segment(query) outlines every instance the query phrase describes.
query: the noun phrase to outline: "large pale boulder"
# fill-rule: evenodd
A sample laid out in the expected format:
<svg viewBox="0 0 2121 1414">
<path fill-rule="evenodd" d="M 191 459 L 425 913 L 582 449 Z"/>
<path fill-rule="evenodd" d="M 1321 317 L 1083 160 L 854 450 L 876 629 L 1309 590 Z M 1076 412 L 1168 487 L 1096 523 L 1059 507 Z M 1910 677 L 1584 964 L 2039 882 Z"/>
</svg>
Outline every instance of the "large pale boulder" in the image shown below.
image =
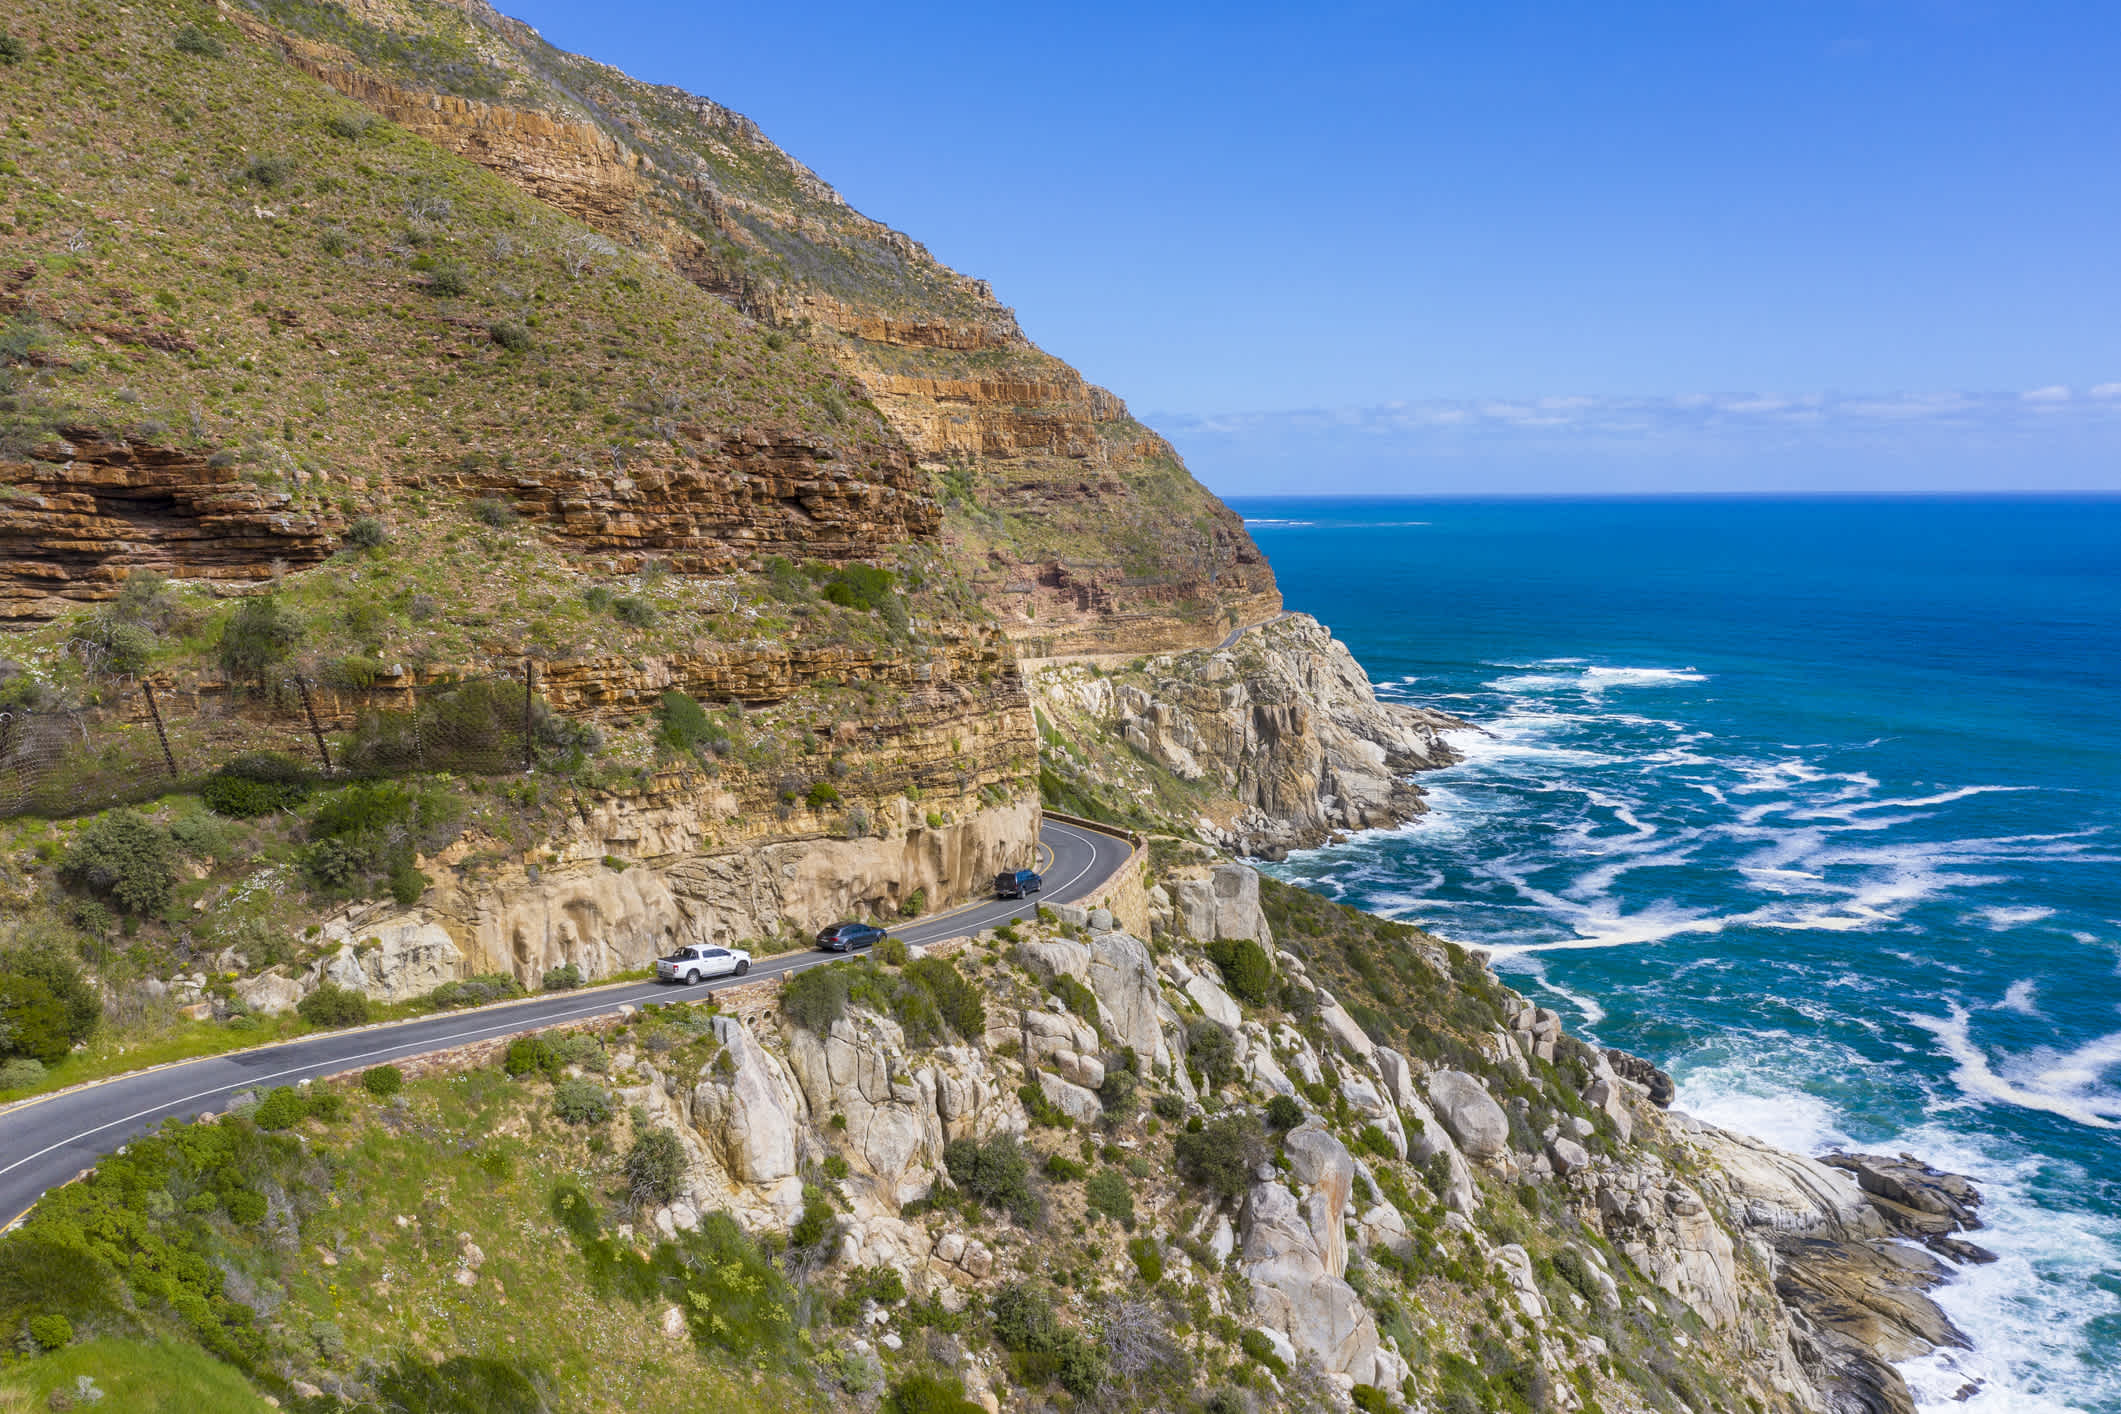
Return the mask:
<svg viewBox="0 0 2121 1414">
<path fill-rule="evenodd" d="M 771 1186 L 798 1173 L 798 1128 L 807 1117 L 803 1096 L 780 1061 L 762 1048 L 746 1027 L 732 1017 L 714 1017 L 711 1027 L 734 1065 L 711 1067 L 692 1093 L 692 1122 L 709 1140 L 731 1178 L 746 1185 Z"/>
<path fill-rule="evenodd" d="M 402 1001 L 418 997 L 461 975 L 464 955 L 451 934 L 434 919 L 419 913 L 401 913 L 374 919 L 355 925 L 342 920 L 327 925 L 322 934 L 327 944 L 338 944 L 313 973 L 313 983 L 328 982 L 382 1001 Z"/>
<path fill-rule="evenodd" d="M 1376 1048 L 1374 1043 L 1350 1014 L 1329 996 L 1323 996 L 1319 1017 L 1329 1036 L 1345 1050 L 1366 1062 L 1374 1055 Z"/>
<path fill-rule="evenodd" d="M 283 1014 L 294 1009 L 304 993 L 300 983 L 273 970 L 235 984 L 236 995 L 251 1011 L 269 1015 Z"/>
<path fill-rule="evenodd" d="M 1271 950 L 1272 934 L 1261 905 L 1258 873 L 1249 867 L 1235 862 L 1214 866 L 1209 877 L 1215 905 L 1215 936 L 1219 938 L 1250 939 Z"/>
<path fill-rule="evenodd" d="M 1160 995 L 1155 967 L 1146 944 L 1124 932 L 1105 932 L 1091 939 L 1086 979 L 1108 1018 L 1113 1043 L 1132 1047 L 1145 1064 L 1154 1059 L 1160 1038 L 1159 1021 Z"/>
<path fill-rule="evenodd" d="M 1087 985 L 1090 980 L 1091 949 L 1086 944 L 1065 938 L 1029 940 L 1018 945 L 1015 952 L 1035 971 L 1045 977 L 1066 976 Z"/>
<path fill-rule="evenodd" d="M 1284 1333 L 1295 1349 L 1315 1355 L 1326 1370 L 1367 1384 L 1392 1366 L 1383 1362 L 1375 1322 L 1345 1278 L 1347 1203 L 1356 1162 L 1332 1135 L 1312 1121 L 1291 1131 L 1284 1145 L 1301 1197 L 1276 1180 L 1254 1183 L 1245 1205 L 1241 1260 L 1251 1288 L 1254 1313 L 1266 1326 Z"/>
<path fill-rule="evenodd" d="M 1508 1117 L 1476 1077 L 1458 1070 L 1437 1070 L 1428 1075 L 1428 1090 L 1436 1115 L 1464 1153 L 1477 1159 L 1493 1159 L 1506 1153 L 1510 1144 Z"/>
<path fill-rule="evenodd" d="M 1209 1019 L 1234 1032 L 1240 1027 L 1243 1018 L 1241 1009 L 1223 988 L 1204 974 L 1193 974 L 1183 987 L 1186 993 Z"/>
<path fill-rule="evenodd" d="M 1096 1122 L 1103 1114 L 1102 1104 L 1094 1090 L 1069 1081 L 1054 1072 L 1041 1070 L 1037 1077 L 1040 1089 L 1046 1100 L 1078 1123 L 1088 1125 Z"/>
</svg>

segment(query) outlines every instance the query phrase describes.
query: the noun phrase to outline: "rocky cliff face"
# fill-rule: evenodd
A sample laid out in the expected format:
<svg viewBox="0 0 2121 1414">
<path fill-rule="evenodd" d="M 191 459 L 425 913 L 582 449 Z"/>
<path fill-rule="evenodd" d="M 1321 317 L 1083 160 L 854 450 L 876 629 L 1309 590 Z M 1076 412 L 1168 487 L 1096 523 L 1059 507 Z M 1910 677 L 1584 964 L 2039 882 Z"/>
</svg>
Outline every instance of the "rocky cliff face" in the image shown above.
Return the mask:
<svg viewBox="0 0 2121 1414">
<path fill-rule="evenodd" d="M 1053 765 L 1152 815 L 1162 815 L 1183 830 L 1243 853 L 1272 855 L 1321 843 L 1341 832 L 1398 824 L 1424 809 L 1410 774 L 1456 760 L 1442 733 L 1468 725 L 1443 713 L 1380 700 L 1349 650 L 1308 615 L 1290 614 L 1218 648 L 1149 659 L 1109 671 L 1086 665 L 1050 666 L 1036 672 L 1033 692 L 1047 728 L 1066 744 Z"/>
<path fill-rule="evenodd" d="M 1038 1287 L 1108 1239 L 1099 1207 L 1126 1195 L 1134 1260 L 1169 1303 L 1193 1309 L 1203 1341 L 1250 1332 L 1270 1403 L 1302 1408 L 1364 1386 L 1431 1409 L 1491 1387 L 1490 1370 L 1555 1410 L 1688 1406 L 1913 1414 L 1892 1362 L 1962 1339 L 1922 1292 L 1948 1271 L 1892 1239 L 1970 1222 L 1979 1198 L 1964 1182 L 1901 1160 L 1837 1159 L 1848 1172 L 1660 1109 L 1655 1067 L 1588 1049 L 1447 945 L 1415 939 L 1387 968 L 1420 981 L 1430 999 L 1408 1020 L 1428 1057 L 1385 1046 L 1351 1016 L 1380 998 L 1331 992 L 1304 956 L 1326 963 L 1328 946 L 1300 919 L 1278 940 L 1251 870 L 1224 864 L 1159 881 L 1155 938 L 1143 941 L 1077 908 L 1052 908 L 1041 924 L 930 951 L 978 989 L 985 1021 L 969 1034 L 908 1031 L 885 1003 L 894 969 L 868 967 L 879 988 L 835 1016 L 783 1011 L 773 982 L 737 990 L 705 1024 L 708 1047 L 672 1052 L 665 1023 L 623 1027 L 610 1072 L 621 1098 L 680 1135 L 688 1161 L 679 1196 L 645 1215 L 646 1229 L 674 1235 L 716 1208 L 784 1233 L 806 1212 L 805 1176 L 835 1172 L 832 1261 L 848 1270 L 888 1267 L 915 1297 L 958 1311 L 970 1295 Z M 1024 1146 L 1049 1179 L 977 1219 L 978 1195 Z M 1026 1372 L 969 1348 L 960 1375 L 994 1409 Z M 1075 1182 L 1101 1145 L 1105 1195 L 1084 1209 Z M 873 1320 L 890 1351 L 899 1313 L 880 1307 Z M 1082 1291 L 1130 1281 L 1124 1259 Z M 1256 967 L 1272 968 L 1271 1002 L 1260 997 Z"/>
</svg>

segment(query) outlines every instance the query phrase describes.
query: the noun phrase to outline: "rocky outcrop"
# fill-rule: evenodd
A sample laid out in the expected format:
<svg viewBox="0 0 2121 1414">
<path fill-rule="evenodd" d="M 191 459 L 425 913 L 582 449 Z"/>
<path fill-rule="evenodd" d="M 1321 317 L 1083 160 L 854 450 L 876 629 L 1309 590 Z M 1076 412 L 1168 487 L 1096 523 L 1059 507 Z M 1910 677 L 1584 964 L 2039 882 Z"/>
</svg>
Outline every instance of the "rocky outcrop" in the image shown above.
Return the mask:
<svg viewBox="0 0 2121 1414">
<path fill-rule="evenodd" d="M 1068 730 L 1097 766 L 1100 743 L 1118 739 L 1184 782 L 1209 789 L 1222 802 L 1183 824 L 1189 831 L 1242 852 L 1268 855 L 1322 843 L 1339 832 L 1398 824 L 1424 808 L 1408 775 L 1456 760 L 1442 734 L 1466 724 L 1444 714 L 1381 700 L 1348 650 L 1313 619 L 1296 613 L 1240 636 L 1230 647 L 1152 660 L 1140 669 L 1105 675 L 1070 666 L 1047 667 L 1033 675 L 1033 696 L 1048 719 Z M 1125 785 L 1131 765 L 1115 757 L 1101 774 L 1108 785 Z"/>
<path fill-rule="evenodd" d="M 1356 1163 L 1345 1147 L 1314 1121 L 1289 1132 L 1284 1146 L 1296 1192 L 1275 1179 L 1255 1182 L 1243 1208 L 1241 1267 L 1251 1286 L 1255 1314 L 1329 1371 L 1357 1382 L 1395 1388 L 1406 1371 L 1395 1355 L 1381 1348 L 1374 1319 L 1347 1280 L 1346 1227 Z"/>
<path fill-rule="evenodd" d="M 325 938 L 338 946 L 308 977 L 309 986 L 328 979 L 381 1000 L 407 1000 L 455 977 L 505 971 L 534 988 L 548 969 L 573 964 L 590 980 L 642 966 L 684 942 L 736 944 L 790 932 L 804 935 L 849 914 L 897 915 L 900 902 L 919 889 L 934 905 L 945 905 L 982 887 L 998 872 L 1028 862 L 1035 847 L 1037 811 L 1028 801 L 990 807 L 956 823 L 932 827 L 909 812 L 887 836 L 795 838 L 718 845 L 719 822 L 707 801 L 682 796 L 657 804 L 608 801 L 575 817 L 576 836 L 547 843 L 558 864 L 516 864 L 497 877 L 459 876 L 443 868 L 422 903 L 410 909 L 360 906 L 328 924 Z M 465 839 L 433 862 L 445 866 L 477 846 Z M 613 868 L 620 851 L 640 862 Z"/>
<path fill-rule="evenodd" d="M 1437 1118 L 1462 1152 L 1476 1159 L 1496 1159 L 1508 1152 L 1510 1130 L 1508 1116 L 1476 1077 L 1457 1070 L 1438 1070 L 1428 1076 L 1428 1093 Z"/>
<path fill-rule="evenodd" d="M 870 1198 L 892 1209 L 927 1192 L 940 1168 L 944 1145 L 956 1138 L 985 1139 L 997 1133 L 1022 1133 L 1028 1123 L 1013 1090 L 1000 1084 L 977 1049 L 949 1046 L 916 1056 L 909 1054 L 902 1031 L 889 1020 L 856 1010 L 819 1035 L 790 1023 L 785 1032 L 789 1064 L 813 1122 L 822 1123 L 854 1170 L 866 1176 Z"/>
<path fill-rule="evenodd" d="M 291 494 L 246 483 L 232 460 L 75 427 L 37 449 L 33 460 L 0 459 L 0 620 L 26 623 L 51 618 L 84 602 L 113 597 L 126 574 L 141 568 L 192 579 L 262 581 L 275 561 L 297 568 L 315 564 L 331 552 L 336 524 L 295 509 Z"/>
</svg>

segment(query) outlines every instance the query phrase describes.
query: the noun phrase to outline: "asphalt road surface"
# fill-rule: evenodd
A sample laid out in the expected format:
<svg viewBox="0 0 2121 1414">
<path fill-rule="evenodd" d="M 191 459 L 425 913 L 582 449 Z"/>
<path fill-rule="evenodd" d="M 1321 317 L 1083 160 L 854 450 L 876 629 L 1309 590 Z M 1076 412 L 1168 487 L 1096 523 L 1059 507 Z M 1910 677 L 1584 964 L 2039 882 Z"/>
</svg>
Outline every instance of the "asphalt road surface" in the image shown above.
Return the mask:
<svg viewBox="0 0 2121 1414">
<path fill-rule="evenodd" d="M 843 959 L 834 954 L 800 952 L 763 959 L 743 979 L 723 978 L 689 987 L 644 982 L 562 993 L 344 1032 L 329 1033 L 164 1067 L 20 1103 L 0 1114 L 0 1221 L 12 1221 L 54 1185 L 63 1184 L 132 1137 L 153 1129 L 165 1119 L 225 1110 L 234 1092 L 291 1084 L 613 1011 L 625 1004 L 699 998 L 709 991 Z M 1033 913 L 1038 902 L 1070 902 L 1084 897 L 1106 881 L 1131 853 L 1125 840 L 1048 819 L 1039 836 L 1048 858 L 1041 898 L 978 903 L 893 931 L 908 943 L 929 943 L 971 934 Z"/>
</svg>

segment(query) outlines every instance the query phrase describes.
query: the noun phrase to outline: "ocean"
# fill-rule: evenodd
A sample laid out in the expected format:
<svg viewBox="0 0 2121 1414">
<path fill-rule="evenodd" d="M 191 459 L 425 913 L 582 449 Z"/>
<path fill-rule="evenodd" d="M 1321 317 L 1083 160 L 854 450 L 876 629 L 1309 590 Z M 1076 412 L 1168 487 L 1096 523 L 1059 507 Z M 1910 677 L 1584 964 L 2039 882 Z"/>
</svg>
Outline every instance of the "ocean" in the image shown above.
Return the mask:
<svg viewBox="0 0 2121 1414">
<path fill-rule="evenodd" d="M 1967 1268 L 1937 1299 L 1976 1345 L 1903 1367 L 1925 1411 L 2121 1414 L 2121 633 L 2121 498 L 1429 500 L 1233 499 L 1275 567 L 1288 606 L 1315 614 L 1355 651 L 1384 696 L 1454 711 L 1480 729 L 1455 736 L 1465 762 L 1422 778 L 1432 811 L 1411 825 L 1294 856 L 1272 873 L 1492 952 L 1507 981 L 1560 1012 L 1575 1032 L 1649 1057 L 1675 1075 L 1680 1109 L 1807 1153 L 1839 1148 L 1911 1153 L 1980 1181 L 1995 1265 Z"/>
</svg>

